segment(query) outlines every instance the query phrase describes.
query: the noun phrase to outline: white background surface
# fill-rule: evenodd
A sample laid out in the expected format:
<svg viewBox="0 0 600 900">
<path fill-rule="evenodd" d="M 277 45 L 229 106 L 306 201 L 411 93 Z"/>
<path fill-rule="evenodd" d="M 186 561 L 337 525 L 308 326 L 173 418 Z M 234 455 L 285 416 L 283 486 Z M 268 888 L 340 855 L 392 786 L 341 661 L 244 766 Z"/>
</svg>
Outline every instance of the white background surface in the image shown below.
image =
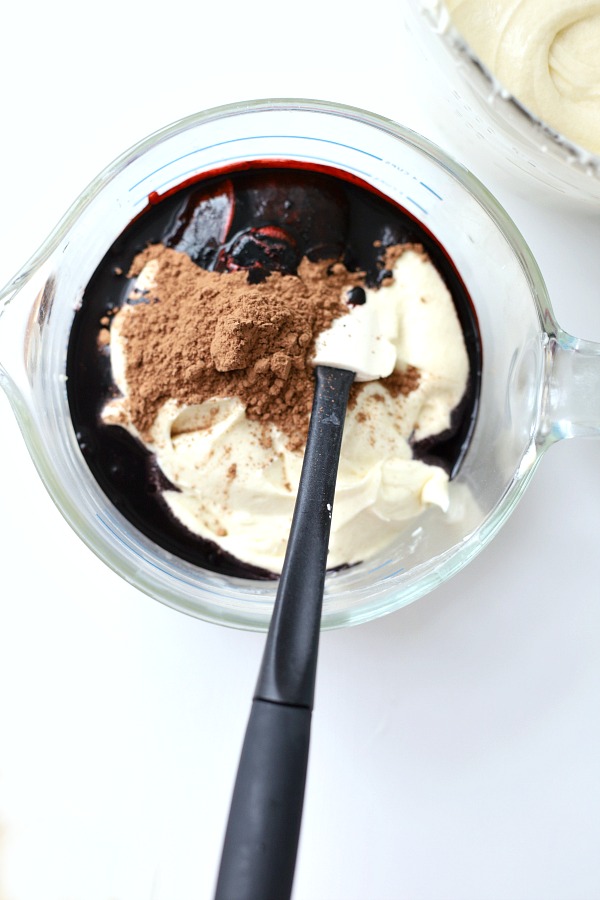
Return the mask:
<svg viewBox="0 0 600 900">
<path fill-rule="evenodd" d="M 370 625 L 323 635 L 306 802 L 294 897 L 299 900 L 585 900 L 600 897 L 600 443 L 574 440 L 551 449 L 519 508 L 491 547 L 451 582 L 414 605 Z M 0 900 L 203 900 L 212 894 L 233 779 L 264 637 L 218 628 L 173 612 L 140 594 L 101 565 L 65 524 L 38 481 L 4 396 L 0 400 Z M 185 1 L 168 6 L 107 1 L 91 8 L 60 1 L 13 6 L 0 61 L 0 186 L 0 282 L 4 284 L 34 251 L 82 189 L 108 162 L 138 139 L 179 117 L 219 103 L 264 96 L 305 96 L 342 101 L 383 113 L 451 146 L 421 107 L 397 3 L 359 4 L 340 21 L 333 4 L 222 4 L 214 9 Z M 600 218 L 534 207 L 487 179 L 535 251 L 562 327 L 580 336 L 600 340 Z"/>
</svg>

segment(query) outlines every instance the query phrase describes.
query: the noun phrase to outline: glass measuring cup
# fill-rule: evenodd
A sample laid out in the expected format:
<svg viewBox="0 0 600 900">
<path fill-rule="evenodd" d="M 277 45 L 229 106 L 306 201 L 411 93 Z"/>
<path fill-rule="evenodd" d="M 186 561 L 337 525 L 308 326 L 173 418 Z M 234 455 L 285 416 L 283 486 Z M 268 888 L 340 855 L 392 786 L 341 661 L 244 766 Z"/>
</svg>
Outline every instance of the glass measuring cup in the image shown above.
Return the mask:
<svg viewBox="0 0 600 900">
<path fill-rule="evenodd" d="M 149 193 L 163 193 L 193 176 L 243 161 L 281 159 L 323 163 L 357 176 L 402 205 L 436 237 L 458 268 L 474 304 L 481 335 L 483 362 L 479 415 L 469 448 L 457 477 L 451 482 L 451 507 L 447 516 L 432 509 L 409 526 L 386 552 L 360 565 L 328 575 L 322 621 L 326 628 L 366 621 L 412 601 L 457 572 L 484 547 L 511 513 L 545 449 L 561 438 L 598 432 L 600 423 L 600 347 L 565 335 L 555 322 L 539 269 L 515 226 L 482 185 L 441 150 L 403 127 L 364 111 L 316 101 L 270 100 L 222 107 L 182 120 L 141 142 L 110 165 L 86 190 L 42 247 L 0 295 L 0 376 L 37 468 L 52 497 L 73 528 L 101 559 L 139 589 L 176 608 L 215 622 L 260 630 L 268 625 L 276 585 L 217 575 L 172 556 L 140 533 L 112 506 L 87 468 L 70 419 L 66 382 L 66 351 L 74 314 L 93 271 L 124 227 L 146 204 Z"/>
<path fill-rule="evenodd" d="M 597 209 L 600 202 L 600 157 L 573 142 L 544 122 L 519 102 L 481 61 L 451 22 L 444 0 L 409 0 L 403 7 L 405 23 L 413 39 L 415 63 L 419 70 L 419 88 L 437 129 L 446 134 L 453 151 L 477 172 L 501 179 L 528 199 L 571 205 L 575 209 Z"/>
</svg>

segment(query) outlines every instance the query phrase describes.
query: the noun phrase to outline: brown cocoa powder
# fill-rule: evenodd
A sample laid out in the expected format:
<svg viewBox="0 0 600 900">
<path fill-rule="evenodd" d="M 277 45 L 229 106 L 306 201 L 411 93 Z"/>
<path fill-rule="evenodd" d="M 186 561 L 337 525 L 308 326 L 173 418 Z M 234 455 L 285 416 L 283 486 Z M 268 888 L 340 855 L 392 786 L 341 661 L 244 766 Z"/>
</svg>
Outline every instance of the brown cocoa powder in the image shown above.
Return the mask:
<svg viewBox="0 0 600 900">
<path fill-rule="evenodd" d="M 297 275 L 270 274 L 262 283 L 250 284 L 246 271 L 212 272 L 200 268 L 184 253 L 153 244 L 135 258 L 127 277 L 137 277 L 148 263 L 158 262 L 151 287 L 128 306 L 121 325 L 121 334 L 126 346 L 126 372 L 131 420 L 143 437 L 147 437 L 159 409 L 170 397 L 184 404 L 202 403 L 210 398 L 236 396 L 245 404 L 248 418 L 276 426 L 287 435 L 289 449 L 298 449 L 305 443 L 314 389 L 311 360 L 317 335 L 349 310 L 343 299 L 344 288 L 365 284 L 363 273 L 351 273 L 339 262 L 302 260 Z M 411 369 L 380 381 L 395 396 L 408 393 L 418 385 L 419 371 Z M 353 404 L 361 385 L 355 385 L 350 399 Z M 402 252 L 403 248 L 394 248 L 390 261 Z"/>
<path fill-rule="evenodd" d="M 291 447 L 300 447 L 305 441 L 314 388 L 310 362 L 316 335 L 329 326 L 335 317 L 345 314 L 348 309 L 342 298 L 343 287 L 358 284 L 364 279 L 361 273 L 350 273 L 338 263 L 301 261 L 297 277 L 273 272 L 263 283 L 249 284 L 246 271 L 219 273 L 200 269 L 186 254 L 154 244 L 137 256 L 127 276 L 136 277 L 149 262 L 156 260 L 159 264 L 151 286 L 141 301 L 129 306 L 120 331 L 126 344 L 126 375 L 132 421 L 143 436 L 147 436 L 160 406 L 171 397 L 185 404 L 200 403 L 214 397 L 238 396 L 244 404 L 249 418 L 276 425 L 288 436 Z"/>
</svg>

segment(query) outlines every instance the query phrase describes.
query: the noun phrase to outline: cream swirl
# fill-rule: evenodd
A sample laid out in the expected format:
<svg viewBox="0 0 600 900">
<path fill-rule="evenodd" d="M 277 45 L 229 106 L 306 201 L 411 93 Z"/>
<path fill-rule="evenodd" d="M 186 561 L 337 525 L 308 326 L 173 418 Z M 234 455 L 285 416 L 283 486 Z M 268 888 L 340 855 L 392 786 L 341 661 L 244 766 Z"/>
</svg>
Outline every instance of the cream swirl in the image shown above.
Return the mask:
<svg viewBox="0 0 600 900">
<path fill-rule="evenodd" d="M 568 139 L 590 151 L 600 154 L 600 2 L 596 0 L 445 0 L 452 21 L 477 55 L 504 87 L 531 112 Z"/>
</svg>

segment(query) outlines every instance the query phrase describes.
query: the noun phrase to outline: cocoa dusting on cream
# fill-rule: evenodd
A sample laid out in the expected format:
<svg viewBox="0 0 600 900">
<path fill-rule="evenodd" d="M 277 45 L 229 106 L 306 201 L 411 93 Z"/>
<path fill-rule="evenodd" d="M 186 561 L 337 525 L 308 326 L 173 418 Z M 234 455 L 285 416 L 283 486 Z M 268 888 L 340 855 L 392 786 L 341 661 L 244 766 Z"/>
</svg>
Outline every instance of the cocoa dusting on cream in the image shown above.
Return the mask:
<svg viewBox="0 0 600 900">
<path fill-rule="evenodd" d="M 349 312 L 343 299 L 344 289 L 365 284 L 363 273 L 350 273 L 341 262 L 301 260 L 296 276 L 273 272 L 262 282 L 250 284 L 245 270 L 220 273 L 199 268 L 185 253 L 153 244 L 135 258 L 127 277 L 137 277 L 148 264 L 152 277 L 144 294 L 135 293 L 122 320 L 120 332 L 126 346 L 126 376 L 131 420 L 142 436 L 147 437 L 160 407 L 171 397 L 183 404 L 199 404 L 211 398 L 236 396 L 244 403 L 248 418 L 276 426 L 288 436 L 288 448 L 297 449 L 305 444 L 314 390 L 312 359 L 316 336 L 331 325 L 333 319 Z M 412 368 L 382 380 L 393 396 L 408 393 L 419 385 L 419 372 Z M 355 396 L 361 385 L 353 386 Z M 403 247 L 393 251 L 400 255 Z"/>
</svg>

